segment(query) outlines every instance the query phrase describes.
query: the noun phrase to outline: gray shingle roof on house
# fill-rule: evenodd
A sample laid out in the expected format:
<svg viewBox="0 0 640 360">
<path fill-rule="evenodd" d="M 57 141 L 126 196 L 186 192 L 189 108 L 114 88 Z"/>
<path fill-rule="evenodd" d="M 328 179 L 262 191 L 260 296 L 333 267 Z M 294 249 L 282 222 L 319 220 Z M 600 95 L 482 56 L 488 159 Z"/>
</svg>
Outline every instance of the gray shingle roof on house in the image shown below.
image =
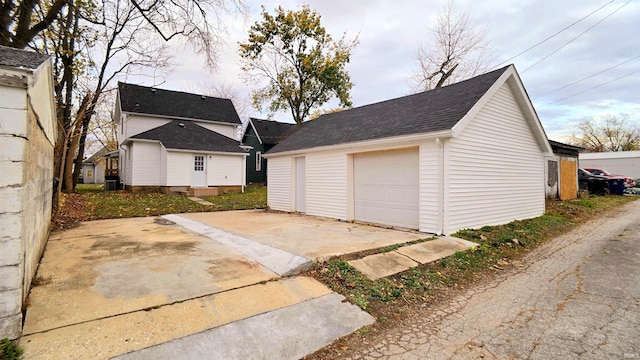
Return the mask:
<svg viewBox="0 0 640 360">
<path fill-rule="evenodd" d="M 267 154 L 306 149 L 309 148 L 406 135 L 436 132 L 450 129 L 457 124 L 508 68 L 509 66 L 454 84 L 420 93 L 324 115 L 315 120 L 305 122 L 305 126 L 272 148 Z"/>
<path fill-rule="evenodd" d="M 277 144 L 288 136 L 297 129 L 297 124 L 286 123 L 269 120 L 265 120 L 253 118 L 250 119 L 263 144 L 274 145 L 272 144 Z"/>
<path fill-rule="evenodd" d="M 39 67 L 43 63 L 48 60 L 50 56 L 34 52 L 4 46 L 0 46 L 0 65 L 20 68 L 35 69 Z"/>
<path fill-rule="evenodd" d="M 122 111 L 126 112 L 184 118 L 199 120 L 204 120 L 237 124 L 241 124 L 241 121 L 231 100 L 189 93 L 159 89 L 119 82 L 118 85 L 120 104 Z"/>
<path fill-rule="evenodd" d="M 88 158 L 83 161 L 83 164 L 96 164 L 96 162 L 108 152 L 108 151 L 107 146 L 103 147 L 92 155 L 92 156 Z"/>
<path fill-rule="evenodd" d="M 240 143 L 233 139 L 229 138 L 214 131 L 209 130 L 190 121 L 182 120 L 173 120 L 166 124 L 131 137 L 131 139 L 138 139 L 155 140 L 159 141 L 168 149 L 175 149 L 201 151 L 243 153 L 245 152 L 239 147 Z"/>
</svg>

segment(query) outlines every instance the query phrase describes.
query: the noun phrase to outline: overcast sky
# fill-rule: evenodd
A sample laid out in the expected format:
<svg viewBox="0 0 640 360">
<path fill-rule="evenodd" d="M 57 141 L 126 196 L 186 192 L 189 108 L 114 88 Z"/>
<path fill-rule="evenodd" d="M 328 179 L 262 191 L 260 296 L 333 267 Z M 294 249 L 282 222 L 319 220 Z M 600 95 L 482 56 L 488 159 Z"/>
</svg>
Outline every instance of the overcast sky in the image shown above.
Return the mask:
<svg viewBox="0 0 640 360">
<path fill-rule="evenodd" d="M 496 66 L 586 16 L 600 7 L 604 7 L 567 30 L 509 62 L 515 64 L 549 138 L 562 141 L 585 116 L 626 115 L 636 119 L 640 117 L 640 2 L 636 0 L 521 0 L 455 1 L 456 8 L 468 9 L 475 25 L 488 28 L 489 41 L 496 54 Z M 349 38 L 358 36 L 360 43 L 352 53 L 351 61 L 347 68 L 355 85 L 351 93 L 354 107 L 406 95 L 412 92 L 409 79 L 416 64 L 416 49 L 429 35 L 428 27 L 432 27 L 446 0 L 416 1 L 350 0 L 313 0 L 305 2 L 289 0 L 255 2 L 250 0 L 250 13 L 248 19 L 228 17 L 227 43 L 220 48 L 220 61 L 217 73 L 206 72 L 203 61 L 187 52 L 176 56 L 177 67 L 160 87 L 192 92 L 204 83 L 220 82 L 234 85 L 241 96 L 249 97 L 252 89 L 242 82 L 237 47 L 238 41 L 246 41 L 248 28 L 260 18 L 260 4 L 271 10 L 280 5 L 287 9 L 299 9 L 302 4 L 307 4 L 321 15 L 323 25 L 335 39 L 346 33 Z M 287 113 L 277 113 L 274 120 L 293 122 Z M 260 117 L 267 116 L 251 108 L 246 115 Z M 567 87 L 561 88 L 586 77 L 591 77 Z M 528 68 L 546 56 L 550 57 Z M 325 108 L 337 106 L 333 102 Z"/>
</svg>

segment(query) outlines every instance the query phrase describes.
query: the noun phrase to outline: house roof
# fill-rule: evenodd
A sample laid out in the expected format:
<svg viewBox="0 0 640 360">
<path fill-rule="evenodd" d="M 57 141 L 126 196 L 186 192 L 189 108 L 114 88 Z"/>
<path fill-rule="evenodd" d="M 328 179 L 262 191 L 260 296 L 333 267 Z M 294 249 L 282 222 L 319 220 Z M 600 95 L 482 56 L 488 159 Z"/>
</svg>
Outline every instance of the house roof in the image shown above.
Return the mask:
<svg viewBox="0 0 640 360">
<path fill-rule="evenodd" d="M 182 118 L 198 120 L 203 120 L 236 124 L 241 124 L 241 121 L 231 100 L 183 92 L 159 89 L 151 87 L 130 84 L 119 82 L 118 87 L 120 105 L 121 111 L 127 112 L 177 118 Z"/>
<path fill-rule="evenodd" d="M 182 120 L 174 120 L 166 124 L 136 135 L 129 139 L 139 139 L 160 141 L 167 149 L 174 149 L 218 152 L 245 153 L 239 146 L 240 142 L 205 128 L 190 121 Z"/>
<path fill-rule="evenodd" d="M 316 120 L 305 122 L 305 126 L 271 149 L 268 154 L 325 146 L 414 134 L 429 133 L 452 129 L 472 108 L 509 67 L 508 66 L 473 78 L 447 86 L 415 94 L 321 116 Z"/>
<path fill-rule="evenodd" d="M 259 142 L 263 144 L 273 145 L 277 144 L 284 139 L 297 130 L 297 125 L 295 124 L 279 122 L 278 121 L 249 118 L 250 123 L 258 137 Z"/>
<path fill-rule="evenodd" d="M 4 46 L 0 46 L 0 65 L 14 67 L 18 68 L 35 69 L 39 67 L 43 63 L 49 59 L 48 55 L 38 53 Z"/>
<path fill-rule="evenodd" d="M 84 164 L 90 163 L 91 164 L 95 164 L 99 158 L 103 157 L 107 152 L 108 151 L 107 147 L 103 147 L 91 156 L 83 161 Z"/>
</svg>

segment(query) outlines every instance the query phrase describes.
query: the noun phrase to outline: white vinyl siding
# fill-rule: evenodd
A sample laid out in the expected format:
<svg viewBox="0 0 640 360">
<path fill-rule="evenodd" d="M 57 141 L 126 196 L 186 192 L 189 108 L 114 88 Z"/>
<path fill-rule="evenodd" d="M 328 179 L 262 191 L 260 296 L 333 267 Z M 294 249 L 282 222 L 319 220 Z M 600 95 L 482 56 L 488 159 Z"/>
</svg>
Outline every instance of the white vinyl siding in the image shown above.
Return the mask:
<svg viewBox="0 0 640 360">
<path fill-rule="evenodd" d="M 121 169 L 123 170 L 125 175 L 125 185 L 132 185 L 133 177 L 133 158 L 132 154 L 135 148 L 134 143 L 130 143 L 127 148 L 123 155 L 124 159 L 125 168 Z"/>
<path fill-rule="evenodd" d="M 517 103 L 510 86 L 506 82 L 464 129 L 461 135 L 446 143 L 447 149 L 445 161 L 447 179 L 445 183 L 445 233 L 451 233 L 463 228 L 476 228 L 486 225 L 504 224 L 514 220 L 535 217 L 543 214 L 545 206 L 544 172 L 543 155 L 530 127 Z"/>
<path fill-rule="evenodd" d="M 137 186 L 161 186 L 161 174 L 163 167 L 160 165 L 161 161 L 161 157 L 162 147 L 160 143 L 136 142 L 133 148 L 132 159 L 132 169 L 134 169 L 133 174 L 132 185 Z"/>
<path fill-rule="evenodd" d="M 207 156 L 207 186 L 235 186 L 243 184 L 243 172 L 245 168 L 245 156 L 229 155 L 221 155 L 216 154 Z"/>
<path fill-rule="evenodd" d="M 306 214 L 341 219 L 347 219 L 347 155 L 345 151 L 339 151 L 335 152 L 326 152 L 312 153 L 305 156 L 306 178 Z"/>
<path fill-rule="evenodd" d="M 268 184 L 267 188 L 268 200 L 268 205 L 271 209 L 283 211 L 291 211 L 292 205 L 292 201 L 291 197 L 292 191 L 291 187 L 292 183 L 292 158 L 287 156 L 285 157 L 269 158 L 267 161 L 267 174 Z"/>
<path fill-rule="evenodd" d="M 141 133 L 155 128 L 166 124 L 172 120 L 166 119 L 146 116 L 136 115 L 132 115 L 125 117 L 124 126 L 124 136 L 119 140 L 123 141 L 127 138 L 134 136 Z"/>
<path fill-rule="evenodd" d="M 440 233 L 443 228 L 439 221 L 442 183 L 442 154 L 440 151 L 440 146 L 434 141 L 425 143 L 420 146 L 420 208 L 419 229 L 421 232 Z"/>
<path fill-rule="evenodd" d="M 237 125 L 230 124 L 228 125 L 215 123 L 211 123 L 202 121 L 193 121 L 198 125 L 210 130 L 218 133 L 235 140 L 238 140 L 237 131 Z"/>
<path fill-rule="evenodd" d="M 191 170 L 193 153 L 167 151 L 167 167 L 166 175 L 167 181 L 166 186 L 191 186 Z"/>
</svg>

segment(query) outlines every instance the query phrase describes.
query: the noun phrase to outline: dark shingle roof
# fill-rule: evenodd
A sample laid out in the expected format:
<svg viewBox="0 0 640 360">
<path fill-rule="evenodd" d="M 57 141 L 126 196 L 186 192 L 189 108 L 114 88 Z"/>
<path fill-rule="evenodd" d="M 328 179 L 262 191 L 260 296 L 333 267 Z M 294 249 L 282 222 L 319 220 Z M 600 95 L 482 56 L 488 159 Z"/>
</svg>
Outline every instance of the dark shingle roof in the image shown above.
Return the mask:
<svg viewBox="0 0 640 360">
<path fill-rule="evenodd" d="M 131 137 L 133 139 L 143 139 L 160 141 L 167 149 L 177 149 L 203 151 L 245 153 L 239 146 L 239 142 L 213 131 L 209 130 L 190 121 L 174 120 L 166 124 Z"/>
<path fill-rule="evenodd" d="M 221 122 L 236 124 L 242 124 L 231 100 L 195 94 L 160 89 L 118 82 L 118 86 L 120 104 L 122 111 L 135 113 L 155 115 Z"/>
<path fill-rule="evenodd" d="M 324 115 L 315 120 L 305 122 L 305 126 L 271 149 L 268 154 L 302 149 L 398 136 L 434 132 L 451 129 L 476 103 L 508 68 L 509 66 L 445 87 L 343 111 Z"/>
<path fill-rule="evenodd" d="M 107 147 L 105 146 L 95 153 L 90 157 L 84 160 L 83 163 L 88 163 L 95 164 L 99 158 L 103 157 L 108 151 Z"/>
<path fill-rule="evenodd" d="M 274 121 L 251 118 L 251 122 L 252 122 L 255 129 L 263 143 L 270 145 L 277 144 L 288 136 L 297 129 L 297 124 L 286 123 Z"/>
<path fill-rule="evenodd" d="M 40 54 L 35 52 L 22 50 L 4 46 L 0 46 L 0 65 L 23 68 L 36 69 L 50 57 L 48 55 Z"/>
</svg>

